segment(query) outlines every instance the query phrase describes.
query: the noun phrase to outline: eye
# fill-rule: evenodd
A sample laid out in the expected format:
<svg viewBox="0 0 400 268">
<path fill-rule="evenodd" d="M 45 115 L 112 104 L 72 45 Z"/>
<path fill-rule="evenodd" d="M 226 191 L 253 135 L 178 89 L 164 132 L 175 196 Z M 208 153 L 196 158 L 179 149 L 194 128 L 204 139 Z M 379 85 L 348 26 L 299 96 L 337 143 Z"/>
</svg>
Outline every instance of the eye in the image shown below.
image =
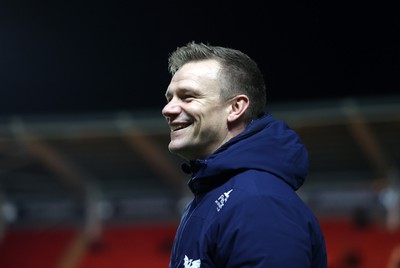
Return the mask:
<svg viewBox="0 0 400 268">
<path fill-rule="evenodd" d="M 190 101 L 194 99 L 195 97 L 194 96 L 189 94 L 186 94 L 182 96 L 182 100 L 186 101 Z"/>
</svg>

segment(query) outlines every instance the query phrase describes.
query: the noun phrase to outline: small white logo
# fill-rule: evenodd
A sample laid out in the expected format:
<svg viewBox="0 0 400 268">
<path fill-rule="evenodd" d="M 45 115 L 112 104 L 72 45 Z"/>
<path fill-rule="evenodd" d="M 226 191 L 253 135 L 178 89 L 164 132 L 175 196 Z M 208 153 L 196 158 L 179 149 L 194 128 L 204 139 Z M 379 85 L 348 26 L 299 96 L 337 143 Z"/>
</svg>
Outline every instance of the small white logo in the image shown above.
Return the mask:
<svg viewBox="0 0 400 268">
<path fill-rule="evenodd" d="M 185 255 L 184 260 L 184 268 L 200 268 L 201 263 L 200 259 L 196 260 L 190 259 Z"/>
<path fill-rule="evenodd" d="M 228 191 L 223 194 L 216 200 L 215 201 L 216 205 L 217 203 L 217 211 L 219 212 L 223 207 L 227 201 L 230 195 L 230 193 L 234 190 L 232 189 Z"/>
</svg>

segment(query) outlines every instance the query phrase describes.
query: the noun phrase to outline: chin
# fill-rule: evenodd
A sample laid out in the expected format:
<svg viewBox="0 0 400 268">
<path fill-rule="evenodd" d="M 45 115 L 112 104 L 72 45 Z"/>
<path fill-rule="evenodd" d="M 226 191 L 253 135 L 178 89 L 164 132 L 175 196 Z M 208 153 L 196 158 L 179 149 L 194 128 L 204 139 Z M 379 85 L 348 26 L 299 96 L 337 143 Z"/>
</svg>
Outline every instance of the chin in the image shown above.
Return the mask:
<svg viewBox="0 0 400 268">
<path fill-rule="evenodd" d="M 168 148 L 171 153 L 176 154 L 180 154 L 182 152 L 182 148 L 175 146 L 170 145 Z"/>
<path fill-rule="evenodd" d="M 184 148 L 175 146 L 169 146 L 169 151 L 173 154 L 178 156 L 186 160 L 190 160 L 188 154 L 186 154 Z"/>
</svg>

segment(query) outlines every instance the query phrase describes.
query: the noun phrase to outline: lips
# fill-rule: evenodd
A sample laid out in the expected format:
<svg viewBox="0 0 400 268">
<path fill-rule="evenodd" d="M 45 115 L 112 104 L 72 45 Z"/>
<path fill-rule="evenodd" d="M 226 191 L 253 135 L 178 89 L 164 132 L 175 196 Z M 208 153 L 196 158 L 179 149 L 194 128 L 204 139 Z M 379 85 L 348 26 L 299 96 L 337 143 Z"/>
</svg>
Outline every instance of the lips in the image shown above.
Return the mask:
<svg viewBox="0 0 400 268">
<path fill-rule="evenodd" d="M 191 124 L 189 123 L 174 123 L 176 124 L 171 124 L 170 127 L 171 131 L 177 131 L 185 128 L 189 126 Z"/>
</svg>

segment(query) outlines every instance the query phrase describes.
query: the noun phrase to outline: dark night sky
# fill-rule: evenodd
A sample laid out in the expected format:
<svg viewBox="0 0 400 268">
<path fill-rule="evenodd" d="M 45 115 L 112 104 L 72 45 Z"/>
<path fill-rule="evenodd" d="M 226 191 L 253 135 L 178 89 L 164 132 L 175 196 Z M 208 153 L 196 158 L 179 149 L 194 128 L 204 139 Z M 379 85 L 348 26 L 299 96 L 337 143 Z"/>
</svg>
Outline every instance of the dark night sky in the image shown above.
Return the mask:
<svg viewBox="0 0 400 268">
<path fill-rule="evenodd" d="M 240 49 L 257 61 L 265 76 L 268 86 L 269 101 L 316 100 L 323 98 L 339 98 L 351 96 L 374 96 L 398 93 L 400 88 L 399 74 L 400 46 L 399 37 L 400 27 L 399 16 L 394 7 L 381 2 L 369 2 L 283 1 L 233 2 L 235 1 L 208 1 L 52 1 L 0 2 L 0 115 L 41 113 L 100 112 L 154 108 L 160 109 L 164 102 L 164 92 L 170 79 L 167 69 L 167 55 L 176 47 L 193 40 Z"/>
</svg>

